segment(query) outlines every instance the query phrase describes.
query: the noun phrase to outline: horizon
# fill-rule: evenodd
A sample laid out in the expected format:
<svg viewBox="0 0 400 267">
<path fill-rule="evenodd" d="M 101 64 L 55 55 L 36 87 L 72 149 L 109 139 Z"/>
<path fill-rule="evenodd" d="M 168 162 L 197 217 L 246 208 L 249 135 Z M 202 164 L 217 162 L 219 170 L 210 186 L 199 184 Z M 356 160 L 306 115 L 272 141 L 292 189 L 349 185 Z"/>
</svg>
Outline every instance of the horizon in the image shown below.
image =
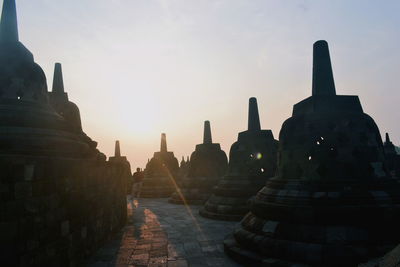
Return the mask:
<svg viewBox="0 0 400 267">
<path fill-rule="evenodd" d="M 378 125 L 382 139 L 387 131 L 395 145 L 400 139 L 396 101 L 399 97 L 396 80 L 400 64 L 400 56 L 394 53 L 400 40 L 399 19 L 400 2 L 386 1 L 384 7 L 372 1 L 336 2 L 324 2 L 297 1 L 293 4 L 258 1 L 250 2 L 225 0 L 204 2 L 155 0 L 146 2 L 121 0 L 117 1 L 93 0 L 80 1 L 78 5 L 41 0 L 35 2 L 19 0 L 17 4 L 20 40 L 35 55 L 35 60 L 46 73 L 48 89 L 51 91 L 54 63 L 62 63 L 65 89 L 71 101 L 79 106 L 84 132 L 99 144 L 98 149 L 109 157 L 113 155 L 115 141 L 120 140 L 122 155 L 127 156 L 133 170 L 138 166 L 142 168 L 155 151 L 159 151 L 161 132 L 167 133 L 168 150 L 174 152 L 178 161 L 192 153 L 196 144 L 203 142 L 203 121 L 210 120 L 214 144 L 219 142 L 228 156 L 231 144 L 236 141 L 237 134 L 247 128 L 248 98 L 257 97 L 262 129 L 272 129 L 275 139 L 278 139 L 281 125 L 291 114 L 293 105 L 311 95 L 312 46 L 315 41 L 323 39 L 329 42 L 337 95 L 358 95 L 365 113 L 369 114 Z"/>
</svg>

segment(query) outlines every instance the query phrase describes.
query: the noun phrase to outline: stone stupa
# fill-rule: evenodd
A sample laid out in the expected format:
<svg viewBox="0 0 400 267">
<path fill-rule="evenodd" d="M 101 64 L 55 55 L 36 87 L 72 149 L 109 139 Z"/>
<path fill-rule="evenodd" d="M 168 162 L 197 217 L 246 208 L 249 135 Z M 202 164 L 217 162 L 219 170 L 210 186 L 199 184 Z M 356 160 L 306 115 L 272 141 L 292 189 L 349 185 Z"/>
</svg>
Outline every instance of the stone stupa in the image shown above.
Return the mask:
<svg viewBox="0 0 400 267">
<path fill-rule="evenodd" d="M 327 41 L 319 41 L 314 44 L 313 77 L 312 96 L 294 105 L 292 117 L 284 122 L 280 133 L 279 160 L 277 175 L 267 181 L 266 186 L 257 194 L 250 211 L 232 235 L 224 241 L 225 251 L 230 256 L 248 266 L 356 266 L 360 263 L 384 254 L 394 247 L 400 241 L 400 186 L 398 180 L 391 178 L 386 168 L 384 151 L 380 132 L 373 119 L 363 112 L 358 96 L 336 95 L 335 87 Z"/>
<path fill-rule="evenodd" d="M 127 187 L 126 189 L 127 193 L 131 193 L 132 181 L 132 175 L 130 162 L 128 161 L 126 156 L 121 156 L 121 153 L 120 142 L 118 139 L 115 143 L 115 149 L 114 156 L 108 158 L 110 163 L 120 165 L 120 169 L 123 173 L 122 174 L 127 183 Z"/>
<path fill-rule="evenodd" d="M 213 193 L 204 206 L 200 211 L 200 215 L 208 218 L 222 220 L 239 221 L 249 210 L 249 204 L 252 197 L 264 186 L 266 181 L 275 174 L 276 168 L 277 141 L 274 138 L 271 130 L 261 130 L 257 102 L 256 98 L 250 98 L 249 103 L 248 126 L 248 130 L 243 132 L 239 133 L 237 141 L 231 147 L 227 174 L 223 177 L 213 191 Z"/>
<path fill-rule="evenodd" d="M 184 156 L 182 156 L 182 159 L 179 165 L 179 168 L 178 173 L 176 178 L 176 182 L 178 186 L 180 186 L 183 180 L 187 177 L 190 163 L 188 162 L 190 161 L 185 161 Z"/>
<path fill-rule="evenodd" d="M 386 159 L 387 167 L 390 173 L 393 177 L 399 177 L 400 175 L 400 155 L 398 155 L 396 149 L 394 145 L 391 141 L 388 133 L 386 133 L 384 145 L 384 150 Z"/>
<path fill-rule="evenodd" d="M 176 181 L 175 181 L 179 169 L 179 165 L 178 161 L 175 157 L 173 152 L 167 151 L 167 146 L 166 135 L 163 133 L 161 137 L 161 145 L 160 152 L 155 152 L 153 158 L 147 163 L 145 171 L 142 189 L 141 190 L 140 197 L 147 198 L 165 198 L 170 196 L 175 191 Z"/>
<path fill-rule="evenodd" d="M 210 123 L 211 122 L 207 121 L 204 124 L 204 130 L 203 143 L 196 145 L 196 150 L 192 153 L 187 177 L 183 178 L 179 187 L 175 193 L 171 196 L 170 201 L 171 203 L 180 204 L 203 204 L 210 196 L 213 188 L 225 173 L 228 165 L 227 156 L 218 143 L 212 143 L 212 139 Z"/>
<path fill-rule="evenodd" d="M 47 84 L 45 75 L 41 67 L 35 63 L 33 55 L 19 40 L 15 1 L 4 1 L 0 26 L 0 147 L 2 154 L 15 155 L 25 155 L 58 156 L 80 158 L 96 157 L 100 154 L 95 148 L 97 144 L 88 142 L 87 138 L 78 131 L 73 131 L 68 120 L 56 112 L 51 106 L 48 99 Z"/>
<path fill-rule="evenodd" d="M 81 118 L 79 109 L 76 104 L 70 101 L 67 94 L 64 89 L 64 84 L 62 70 L 62 65 L 56 62 L 54 70 L 53 83 L 52 90 L 49 94 L 49 98 L 51 106 L 62 116 L 64 117 L 67 122 L 70 126 L 71 130 L 78 132 L 82 132 Z"/>
</svg>

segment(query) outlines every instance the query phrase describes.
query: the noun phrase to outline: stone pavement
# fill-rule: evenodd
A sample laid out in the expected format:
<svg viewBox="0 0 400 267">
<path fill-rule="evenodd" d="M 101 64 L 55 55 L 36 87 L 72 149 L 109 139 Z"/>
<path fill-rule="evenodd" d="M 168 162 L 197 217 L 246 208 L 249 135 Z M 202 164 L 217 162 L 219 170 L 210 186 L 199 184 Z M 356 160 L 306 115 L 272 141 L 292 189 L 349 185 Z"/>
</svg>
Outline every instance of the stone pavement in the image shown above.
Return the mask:
<svg viewBox="0 0 400 267">
<path fill-rule="evenodd" d="M 227 234 L 231 233 L 236 222 L 215 221 L 198 216 L 199 206 L 192 206 L 176 205 L 168 203 L 167 199 L 136 199 L 128 202 L 128 222 L 126 227 L 112 240 L 98 251 L 88 262 L 85 266 L 92 267 L 140 267 L 144 266 L 155 267 L 199 267 L 216 266 L 231 267 L 240 266 L 230 259 L 224 254 L 222 241 Z"/>
</svg>

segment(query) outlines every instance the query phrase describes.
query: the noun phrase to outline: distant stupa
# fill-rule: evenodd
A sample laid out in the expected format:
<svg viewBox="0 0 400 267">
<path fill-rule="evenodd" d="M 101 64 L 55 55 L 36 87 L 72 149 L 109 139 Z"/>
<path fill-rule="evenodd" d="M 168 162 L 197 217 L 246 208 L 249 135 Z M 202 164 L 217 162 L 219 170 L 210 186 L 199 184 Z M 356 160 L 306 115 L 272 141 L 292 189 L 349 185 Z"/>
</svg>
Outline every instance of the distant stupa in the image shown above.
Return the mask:
<svg viewBox="0 0 400 267">
<path fill-rule="evenodd" d="M 80 115 L 79 108 L 72 102 L 68 98 L 68 94 L 64 90 L 64 84 L 63 80 L 62 67 L 60 63 L 55 64 L 54 72 L 52 92 L 49 93 L 50 102 L 52 106 L 60 115 L 64 117 L 68 124 L 69 124 L 72 131 L 81 132 L 82 128 Z"/>
<path fill-rule="evenodd" d="M 146 198 L 159 198 L 168 197 L 174 192 L 176 183 L 175 181 L 179 168 L 178 160 L 174 156 L 174 152 L 168 152 L 167 147 L 166 135 L 164 132 L 161 136 L 161 141 L 160 152 L 155 152 L 153 157 L 146 166 L 145 172 L 145 176 L 140 196 Z"/>
<path fill-rule="evenodd" d="M 170 202 L 178 204 L 203 204 L 209 197 L 211 195 L 212 189 L 219 181 L 226 171 L 228 162 L 225 152 L 221 150 L 220 144 L 216 143 L 212 143 L 211 127 L 209 121 L 204 121 L 204 128 L 203 143 L 196 146 L 195 150 L 192 154 L 187 177 L 183 178 L 179 189 L 171 197 Z"/>
<path fill-rule="evenodd" d="M 319 41 L 314 44 L 314 60 L 312 96 L 296 104 L 293 109 L 293 116 L 283 123 L 280 134 L 278 171 L 275 177 L 267 181 L 266 185 L 257 195 L 252 203 L 251 210 L 241 222 L 232 235 L 225 240 L 225 251 L 230 256 L 248 266 L 354 266 L 381 255 L 393 248 L 400 241 L 400 185 L 397 179 L 392 179 L 385 166 L 384 150 L 379 130 L 373 119 L 363 112 L 358 96 L 341 96 L 336 94 L 327 41 Z"/>
<path fill-rule="evenodd" d="M 251 199 L 265 184 L 266 180 L 273 176 L 276 170 L 276 164 L 277 142 L 274 138 L 271 130 L 261 130 L 261 128 L 256 98 L 249 98 L 248 129 L 249 130 L 239 133 L 237 141 L 231 146 L 228 171 L 226 175 L 219 181 L 218 185 L 214 188 L 213 193 L 204 206 L 200 211 L 200 215 L 212 219 L 238 221 L 249 211 L 249 203 Z"/>
<path fill-rule="evenodd" d="M 397 153 L 396 148 L 392 142 L 391 141 L 388 133 L 386 133 L 384 145 L 384 149 L 386 160 L 386 165 L 390 173 L 393 177 L 400 177 L 400 155 Z"/>
<path fill-rule="evenodd" d="M 126 156 L 121 156 L 121 153 L 120 142 L 118 139 L 115 143 L 115 149 L 114 156 L 110 157 L 109 158 L 109 162 L 113 164 L 121 165 L 120 169 L 125 180 L 127 184 L 127 188 L 126 189 L 127 193 L 131 193 L 132 179 L 132 174 L 130 162 L 128 161 Z"/>
</svg>

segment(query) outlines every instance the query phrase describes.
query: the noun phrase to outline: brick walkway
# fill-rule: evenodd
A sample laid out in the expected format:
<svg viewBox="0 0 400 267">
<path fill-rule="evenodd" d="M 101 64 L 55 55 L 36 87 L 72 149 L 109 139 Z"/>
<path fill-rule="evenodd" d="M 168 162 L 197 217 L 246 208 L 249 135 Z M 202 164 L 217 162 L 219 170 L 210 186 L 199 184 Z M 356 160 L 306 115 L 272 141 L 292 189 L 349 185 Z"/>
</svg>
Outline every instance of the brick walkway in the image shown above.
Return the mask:
<svg viewBox="0 0 400 267">
<path fill-rule="evenodd" d="M 198 215 L 199 206 L 188 206 L 169 204 L 166 199 L 140 199 L 132 202 L 128 201 L 128 224 L 118 236 L 98 251 L 86 266 L 91 267 L 140 267 L 144 266 L 159 267 L 197 267 L 218 266 L 229 267 L 240 266 L 228 258 L 223 251 L 222 241 L 227 234 L 231 232 L 236 223 L 210 220 L 203 218 Z"/>
</svg>

